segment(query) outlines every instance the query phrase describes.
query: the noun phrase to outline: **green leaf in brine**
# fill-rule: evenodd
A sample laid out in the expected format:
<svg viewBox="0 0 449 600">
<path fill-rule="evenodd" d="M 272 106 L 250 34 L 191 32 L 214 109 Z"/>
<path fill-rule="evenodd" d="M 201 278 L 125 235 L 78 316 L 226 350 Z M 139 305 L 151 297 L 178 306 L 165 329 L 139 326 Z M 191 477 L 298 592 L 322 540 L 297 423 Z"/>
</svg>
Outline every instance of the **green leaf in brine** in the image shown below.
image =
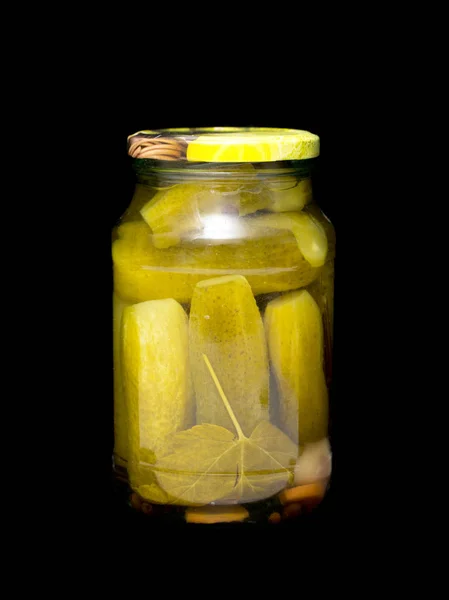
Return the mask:
<svg viewBox="0 0 449 600">
<path fill-rule="evenodd" d="M 174 434 L 163 455 L 158 458 L 155 471 L 160 487 L 172 498 L 171 503 L 185 505 L 203 505 L 212 502 L 221 504 L 254 502 L 274 495 L 291 482 L 292 470 L 298 455 L 298 447 L 281 431 L 267 421 L 260 422 L 249 437 L 245 437 L 207 357 L 202 355 L 236 430 L 237 435 L 223 427 L 210 424 L 197 425 L 188 430 Z"/>
</svg>

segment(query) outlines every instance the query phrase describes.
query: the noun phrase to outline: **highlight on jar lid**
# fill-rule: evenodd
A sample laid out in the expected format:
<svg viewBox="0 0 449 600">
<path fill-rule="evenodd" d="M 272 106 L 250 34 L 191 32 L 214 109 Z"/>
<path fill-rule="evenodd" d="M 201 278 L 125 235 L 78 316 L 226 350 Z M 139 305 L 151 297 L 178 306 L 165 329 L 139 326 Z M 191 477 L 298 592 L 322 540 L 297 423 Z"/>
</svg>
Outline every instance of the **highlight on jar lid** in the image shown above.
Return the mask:
<svg viewBox="0 0 449 600">
<path fill-rule="evenodd" d="M 320 141 L 318 136 L 308 131 L 295 129 L 214 127 L 210 128 L 143 130 L 128 136 L 128 154 L 133 158 L 154 160 L 222 163 L 247 162 L 268 162 L 311 159 L 319 155 Z"/>
</svg>

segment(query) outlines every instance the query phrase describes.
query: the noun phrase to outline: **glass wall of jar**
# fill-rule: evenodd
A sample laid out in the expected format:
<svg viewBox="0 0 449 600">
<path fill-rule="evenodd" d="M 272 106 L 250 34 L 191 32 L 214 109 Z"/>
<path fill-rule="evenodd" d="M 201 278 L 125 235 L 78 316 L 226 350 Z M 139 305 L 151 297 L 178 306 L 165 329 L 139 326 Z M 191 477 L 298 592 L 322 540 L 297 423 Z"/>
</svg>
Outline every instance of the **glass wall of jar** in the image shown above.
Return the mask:
<svg viewBox="0 0 449 600">
<path fill-rule="evenodd" d="M 113 460 L 116 478 L 125 485 L 130 505 L 157 518 L 201 523 L 278 521 L 299 515 L 319 503 L 327 489 L 331 472 L 331 451 L 328 438 L 329 386 L 331 380 L 335 238 L 334 228 L 313 199 L 312 171 L 319 152 L 319 137 L 305 131 L 244 128 L 219 128 L 204 130 L 186 129 L 138 132 L 127 139 L 137 180 L 131 203 L 113 232 L 114 418 L 115 440 Z"/>
</svg>

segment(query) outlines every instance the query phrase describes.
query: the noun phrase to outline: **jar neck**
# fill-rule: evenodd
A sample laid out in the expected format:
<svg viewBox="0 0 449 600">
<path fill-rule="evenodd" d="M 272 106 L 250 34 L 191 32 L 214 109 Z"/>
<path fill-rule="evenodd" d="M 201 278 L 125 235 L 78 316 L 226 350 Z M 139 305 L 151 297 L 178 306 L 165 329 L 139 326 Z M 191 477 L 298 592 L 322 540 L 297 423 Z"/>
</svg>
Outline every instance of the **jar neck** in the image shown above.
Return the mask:
<svg viewBox="0 0 449 600">
<path fill-rule="evenodd" d="M 250 183 L 256 181 L 262 182 L 281 181 L 294 177 L 298 179 L 311 178 L 316 165 L 316 159 L 312 159 L 297 161 L 284 161 L 280 163 L 182 163 L 170 164 L 170 161 L 158 161 L 146 159 L 134 159 L 133 168 L 136 174 L 137 182 L 144 185 L 173 185 L 179 183 L 220 183 L 246 182 Z"/>
</svg>

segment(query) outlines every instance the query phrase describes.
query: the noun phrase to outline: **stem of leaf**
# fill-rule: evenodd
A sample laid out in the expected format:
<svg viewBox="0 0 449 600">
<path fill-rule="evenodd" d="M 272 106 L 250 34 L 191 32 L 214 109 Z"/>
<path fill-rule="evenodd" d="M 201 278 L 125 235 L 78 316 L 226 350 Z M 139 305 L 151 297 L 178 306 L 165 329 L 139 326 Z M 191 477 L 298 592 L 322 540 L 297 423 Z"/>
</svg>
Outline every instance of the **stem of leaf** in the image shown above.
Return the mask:
<svg viewBox="0 0 449 600">
<path fill-rule="evenodd" d="M 226 397 L 218 379 L 211 365 L 209 360 L 205 354 L 202 354 L 204 360 L 208 368 L 212 378 L 223 401 L 236 430 L 238 435 L 238 439 L 245 439 L 246 436 L 244 434 L 230 405 Z"/>
</svg>

